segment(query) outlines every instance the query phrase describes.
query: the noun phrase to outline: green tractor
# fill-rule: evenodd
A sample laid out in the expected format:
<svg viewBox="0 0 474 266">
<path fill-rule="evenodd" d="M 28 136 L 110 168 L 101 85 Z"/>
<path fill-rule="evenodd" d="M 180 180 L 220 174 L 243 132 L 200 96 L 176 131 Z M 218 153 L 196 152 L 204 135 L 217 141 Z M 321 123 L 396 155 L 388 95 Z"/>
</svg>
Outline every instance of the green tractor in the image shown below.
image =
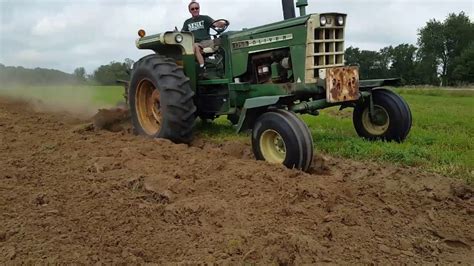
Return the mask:
<svg viewBox="0 0 474 266">
<path fill-rule="evenodd" d="M 251 130 L 252 149 L 257 159 L 307 171 L 310 167 L 313 156 L 313 144 L 312 135 L 306 124 L 296 114 L 318 115 L 318 110 L 334 106 L 354 108 L 353 123 L 358 135 L 369 140 L 403 141 L 410 131 L 412 119 L 409 107 L 402 97 L 382 86 L 394 85 L 395 79 L 379 80 L 359 80 L 358 67 L 344 65 L 344 42 L 346 15 L 340 13 L 306 14 L 307 0 L 298 0 L 296 5 L 300 10 L 300 17 L 295 17 L 294 0 L 283 0 L 284 21 L 239 31 L 224 32 L 229 24 L 226 20 L 219 20 L 225 27 L 210 27 L 215 31 L 214 40 L 216 48 L 212 50 L 204 50 L 207 72 L 206 78 L 200 78 L 193 50 L 194 36 L 189 32 L 170 31 L 148 36 L 140 29 L 136 46 L 140 49 L 149 49 L 155 52 L 142 58 L 134 64 L 126 93 L 135 134 L 169 139 L 177 143 L 189 143 L 193 136 L 193 129 L 196 118 L 213 119 L 224 114 L 234 124 L 237 132 Z"/>
</svg>

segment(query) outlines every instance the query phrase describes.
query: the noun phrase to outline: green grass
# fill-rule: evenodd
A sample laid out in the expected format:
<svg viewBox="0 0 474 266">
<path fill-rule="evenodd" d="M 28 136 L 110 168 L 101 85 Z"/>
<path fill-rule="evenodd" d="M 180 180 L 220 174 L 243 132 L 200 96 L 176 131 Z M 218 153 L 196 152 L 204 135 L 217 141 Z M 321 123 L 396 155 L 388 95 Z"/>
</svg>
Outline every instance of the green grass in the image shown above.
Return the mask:
<svg viewBox="0 0 474 266">
<path fill-rule="evenodd" d="M 307 115 L 302 116 L 303 120 L 308 124 L 312 133 L 316 152 L 322 152 L 335 156 L 360 160 L 387 162 L 400 165 L 418 167 L 448 176 L 464 179 L 474 184 L 474 91 L 464 90 L 442 90 L 430 88 L 415 89 L 409 88 L 397 90 L 409 104 L 413 114 L 413 127 L 405 143 L 398 143 L 378 141 L 374 142 L 366 141 L 358 137 L 352 125 L 352 110 L 348 109 L 339 112 L 336 107 L 322 110 L 320 115 L 316 117 Z M 50 102 L 77 102 L 86 103 L 95 107 L 109 107 L 122 100 L 123 89 L 118 86 L 107 87 L 99 86 L 73 87 L 40 87 L 30 88 L 0 89 L 0 95 L 5 94 L 24 95 Z M 200 135 L 219 141 L 233 140 L 248 141 L 248 134 L 235 134 L 235 131 L 224 115 L 211 123 L 198 123 L 197 130 Z"/>
<path fill-rule="evenodd" d="M 474 97 L 446 95 L 433 96 L 424 94 L 406 94 L 400 92 L 409 104 L 413 114 L 413 126 L 410 134 L 404 143 L 372 142 L 365 141 L 357 137 L 352 125 L 350 113 L 345 116 L 338 116 L 329 110 L 324 110 L 319 118 L 305 117 L 307 123 L 311 127 L 316 147 L 328 153 L 354 159 L 368 159 L 379 161 L 391 162 L 403 165 L 422 167 L 446 175 L 464 178 L 472 182 L 474 167 L 474 144 L 473 140 L 474 134 Z"/>
<path fill-rule="evenodd" d="M 410 106 L 413 117 L 413 125 L 410 133 L 406 141 L 402 143 L 376 141 L 372 142 L 364 140 L 358 137 L 353 127 L 351 109 L 340 111 L 335 107 L 322 110 L 320 115 L 316 117 L 307 115 L 302 116 L 303 120 L 307 123 L 312 133 L 316 152 L 323 152 L 335 156 L 354 159 L 393 163 L 398 165 L 418 167 L 448 176 L 465 179 L 470 183 L 474 183 L 474 91 L 453 91 L 431 90 L 399 89 L 398 92 L 403 96 Z M 221 117 L 211 124 L 200 124 L 197 129 L 205 136 L 221 141 L 233 139 L 244 139 L 249 137 L 243 134 L 236 136 L 232 127 L 225 117 Z"/>
</svg>

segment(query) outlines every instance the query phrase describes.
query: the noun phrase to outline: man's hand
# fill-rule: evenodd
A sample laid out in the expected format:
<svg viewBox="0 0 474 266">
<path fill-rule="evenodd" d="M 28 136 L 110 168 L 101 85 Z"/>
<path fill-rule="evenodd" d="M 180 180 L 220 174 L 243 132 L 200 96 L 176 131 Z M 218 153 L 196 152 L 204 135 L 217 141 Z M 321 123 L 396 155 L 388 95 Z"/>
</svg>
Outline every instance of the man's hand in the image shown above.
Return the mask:
<svg viewBox="0 0 474 266">
<path fill-rule="evenodd" d="M 224 28 L 226 25 L 225 21 L 216 21 L 213 23 L 215 27 L 222 28 Z"/>
</svg>

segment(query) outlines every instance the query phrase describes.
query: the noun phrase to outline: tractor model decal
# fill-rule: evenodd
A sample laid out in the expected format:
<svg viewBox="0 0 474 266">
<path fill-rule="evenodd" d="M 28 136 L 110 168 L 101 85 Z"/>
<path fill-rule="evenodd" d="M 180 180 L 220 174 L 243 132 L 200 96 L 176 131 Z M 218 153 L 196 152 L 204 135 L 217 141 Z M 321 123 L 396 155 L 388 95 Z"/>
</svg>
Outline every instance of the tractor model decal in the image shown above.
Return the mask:
<svg viewBox="0 0 474 266">
<path fill-rule="evenodd" d="M 263 38 L 246 40 L 234 42 L 232 44 L 232 48 L 234 49 L 238 49 L 255 46 L 268 44 L 277 42 L 290 40 L 293 39 L 293 34 L 284 34 L 286 35 L 282 35 L 267 37 Z"/>
</svg>

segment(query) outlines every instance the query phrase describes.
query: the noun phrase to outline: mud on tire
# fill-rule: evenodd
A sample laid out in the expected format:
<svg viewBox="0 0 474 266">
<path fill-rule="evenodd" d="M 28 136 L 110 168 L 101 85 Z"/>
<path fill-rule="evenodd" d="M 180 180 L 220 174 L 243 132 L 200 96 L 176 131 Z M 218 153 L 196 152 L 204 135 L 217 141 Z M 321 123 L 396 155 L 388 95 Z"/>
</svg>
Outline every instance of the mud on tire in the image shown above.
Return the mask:
<svg viewBox="0 0 474 266">
<path fill-rule="evenodd" d="M 193 101 L 194 93 L 191 88 L 189 80 L 185 75 L 181 67 L 178 67 L 173 59 L 167 58 L 156 54 L 152 54 L 144 57 L 134 64 L 128 95 L 132 122 L 135 134 L 168 139 L 176 143 L 189 143 L 192 139 L 196 108 Z"/>
<path fill-rule="evenodd" d="M 379 139 L 387 141 L 394 141 L 401 142 L 405 140 L 410 131 L 412 124 L 412 117 L 410 108 L 403 98 L 397 94 L 387 89 L 381 88 L 373 89 L 372 93 L 374 108 L 376 115 L 378 121 L 372 121 L 369 112 L 369 99 L 360 104 L 357 104 L 353 113 L 353 123 L 357 133 L 359 136 L 369 140 L 375 140 Z"/>
<path fill-rule="evenodd" d="M 257 120 L 252 131 L 252 146 L 254 154 L 257 160 L 265 160 L 272 163 L 280 163 L 289 168 L 294 168 L 307 171 L 311 165 L 313 154 L 313 142 L 311 134 L 306 124 L 302 121 L 292 112 L 284 110 L 275 110 L 262 114 Z"/>
</svg>

